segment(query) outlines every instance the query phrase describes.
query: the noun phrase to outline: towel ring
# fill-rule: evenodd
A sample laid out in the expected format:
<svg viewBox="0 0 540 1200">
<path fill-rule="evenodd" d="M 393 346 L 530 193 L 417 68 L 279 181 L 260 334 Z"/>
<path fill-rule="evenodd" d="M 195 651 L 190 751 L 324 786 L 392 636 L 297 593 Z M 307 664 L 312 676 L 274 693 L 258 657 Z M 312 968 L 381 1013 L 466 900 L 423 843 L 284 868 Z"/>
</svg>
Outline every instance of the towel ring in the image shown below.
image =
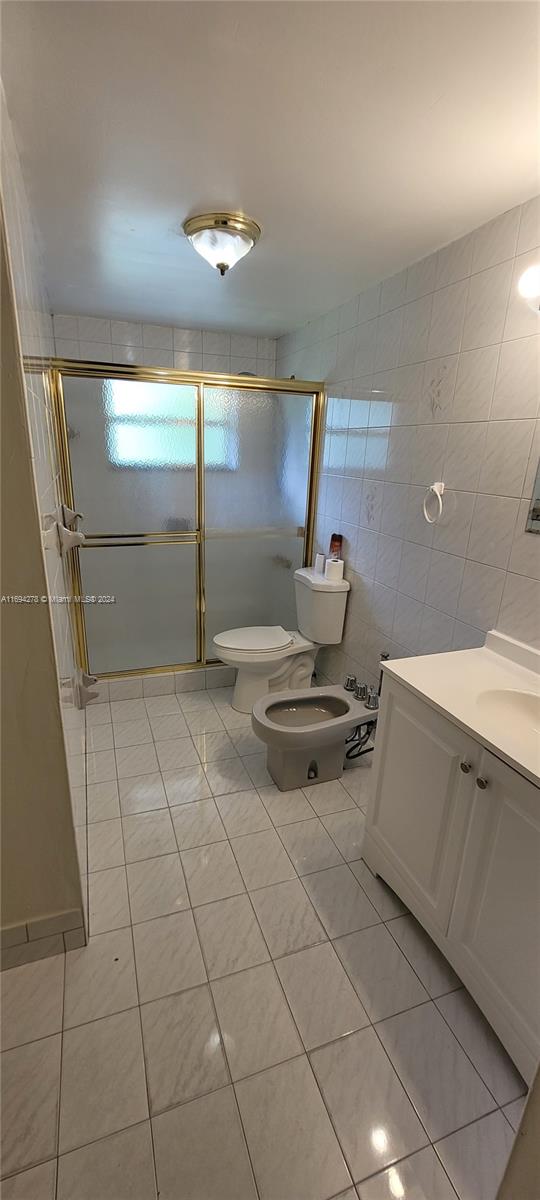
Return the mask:
<svg viewBox="0 0 540 1200">
<path fill-rule="evenodd" d="M 423 511 L 425 519 L 429 524 L 435 524 L 439 522 L 442 516 L 443 506 L 442 496 L 444 491 L 445 486 L 443 482 L 435 482 L 426 489 L 426 493 L 423 502 Z M 432 495 L 437 499 L 437 513 L 433 516 L 430 515 L 428 509 L 429 500 Z"/>
</svg>

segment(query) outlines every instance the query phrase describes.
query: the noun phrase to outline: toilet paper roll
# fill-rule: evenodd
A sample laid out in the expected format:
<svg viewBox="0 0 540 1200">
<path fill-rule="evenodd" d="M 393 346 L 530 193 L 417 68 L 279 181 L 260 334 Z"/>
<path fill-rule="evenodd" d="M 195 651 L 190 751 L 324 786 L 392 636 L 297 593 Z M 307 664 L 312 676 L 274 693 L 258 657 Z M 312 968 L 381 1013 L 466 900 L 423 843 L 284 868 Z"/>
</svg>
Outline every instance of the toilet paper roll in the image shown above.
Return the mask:
<svg viewBox="0 0 540 1200">
<path fill-rule="evenodd" d="M 327 559 L 325 569 L 325 578 L 331 581 L 338 581 L 343 579 L 344 569 L 344 561 L 340 559 L 340 560 Z"/>
<path fill-rule="evenodd" d="M 315 559 L 314 570 L 318 573 L 323 574 L 325 566 L 325 555 L 321 553 L 317 553 Z"/>
</svg>

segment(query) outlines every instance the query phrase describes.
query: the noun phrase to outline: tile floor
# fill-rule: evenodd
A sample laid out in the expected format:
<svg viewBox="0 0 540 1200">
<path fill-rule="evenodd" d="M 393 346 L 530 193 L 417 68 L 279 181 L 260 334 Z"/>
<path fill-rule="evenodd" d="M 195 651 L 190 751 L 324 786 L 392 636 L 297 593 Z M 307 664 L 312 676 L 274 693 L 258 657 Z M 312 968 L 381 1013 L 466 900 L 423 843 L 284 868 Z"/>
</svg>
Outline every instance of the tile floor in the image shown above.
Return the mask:
<svg viewBox="0 0 540 1200">
<path fill-rule="evenodd" d="M 282 794 L 272 785 L 248 717 L 233 712 L 230 688 L 101 704 L 88 708 L 89 752 L 87 756 L 88 826 L 78 829 L 82 860 L 86 863 L 91 935 L 88 947 L 2 973 L 3 1200 L 157 1200 L 354 1200 L 494 1200 L 524 1103 L 525 1084 L 455 974 L 395 895 L 371 874 L 361 857 L 365 806 L 369 794 L 371 762 L 365 758 L 338 781 Z"/>
</svg>

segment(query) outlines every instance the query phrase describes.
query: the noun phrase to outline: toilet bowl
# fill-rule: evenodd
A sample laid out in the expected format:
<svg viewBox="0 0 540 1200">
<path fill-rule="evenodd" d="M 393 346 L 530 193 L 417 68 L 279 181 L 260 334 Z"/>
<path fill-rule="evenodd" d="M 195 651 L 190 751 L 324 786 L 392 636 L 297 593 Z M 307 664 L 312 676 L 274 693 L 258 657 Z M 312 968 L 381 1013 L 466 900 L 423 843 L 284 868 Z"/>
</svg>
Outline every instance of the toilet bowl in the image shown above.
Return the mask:
<svg viewBox="0 0 540 1200">
<path fill-rule="evenodd" d="M 296 602 L 299 630 L 287 631 L 280 626 L 257 626 L 234 629 L 217 634 L 213 640 L 213 650 L 220 660 L 237 669 L 237 675 L 232 704 L 238 711 L 250 713 L 257 700 L 269 693 L 289 688 L 300 689 L 309 687 L 318 650 L 323 645 L 336 644 L 341 641 L 349 583 L 345 580 L 331 581 L 311 569 L 303 568 L 294 572 Z"/>
<path fill-rule="evenodd" d="M 256 701 L 252 715 L 252 729 L 267 746 L 267 769 L 279 788 L 284 791 L 337 778 L 342 774 L 346 738 L 355 727 L 366 720 L 366 709 L 364 703 L 355 699 L 341 685 L 270 693 Z"/>
</svg>

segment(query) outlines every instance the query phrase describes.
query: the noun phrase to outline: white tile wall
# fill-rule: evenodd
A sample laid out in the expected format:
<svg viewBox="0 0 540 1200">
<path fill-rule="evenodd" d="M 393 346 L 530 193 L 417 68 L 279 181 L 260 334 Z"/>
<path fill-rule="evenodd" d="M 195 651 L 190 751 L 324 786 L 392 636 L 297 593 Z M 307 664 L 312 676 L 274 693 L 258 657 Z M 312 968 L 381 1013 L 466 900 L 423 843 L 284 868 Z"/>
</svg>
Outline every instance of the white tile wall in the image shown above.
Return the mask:
<svg viewBox="0 0 540 1200">
<path fill-rule="evenodd" d="M 239 374 L 245 372 L 273 378 L 276 373 L 276 339 L 250 335 L 188 329 L 129 321 L 55 314 L 53 318 L 54 346 L 57 355 L 61 357 L 120 364 L 131 364 L 187 370 L 206 370 L 214 372 Z"/>
<path fill-rule="evenodd" d="M 375 679 L 381 650 L 393 655 L 434 652 L 483 644 L 486 630 L 494 626 L 518 638 L 540 646 L 540 539 L 523 531 L 540 449 L 540 323 L 516 292 L 520 272 L 540 257 L 540 197 L 535 198 L 357 296 L 336 310 L 278 340 L 277 374 L 315 378 L 324 365 L 329 397 L 323 465 L 318 504 L 317 549 L 325 551 L 332 531 L 342 530 L 351 590 L 343 645 L 322 655 L 320 666 L 338 681 L 348 669 Z M 437 526 L 427 526 L 421 509 L 425 486 L 440 478 L 446 483 L 443 519 Z"/>
</svg>

